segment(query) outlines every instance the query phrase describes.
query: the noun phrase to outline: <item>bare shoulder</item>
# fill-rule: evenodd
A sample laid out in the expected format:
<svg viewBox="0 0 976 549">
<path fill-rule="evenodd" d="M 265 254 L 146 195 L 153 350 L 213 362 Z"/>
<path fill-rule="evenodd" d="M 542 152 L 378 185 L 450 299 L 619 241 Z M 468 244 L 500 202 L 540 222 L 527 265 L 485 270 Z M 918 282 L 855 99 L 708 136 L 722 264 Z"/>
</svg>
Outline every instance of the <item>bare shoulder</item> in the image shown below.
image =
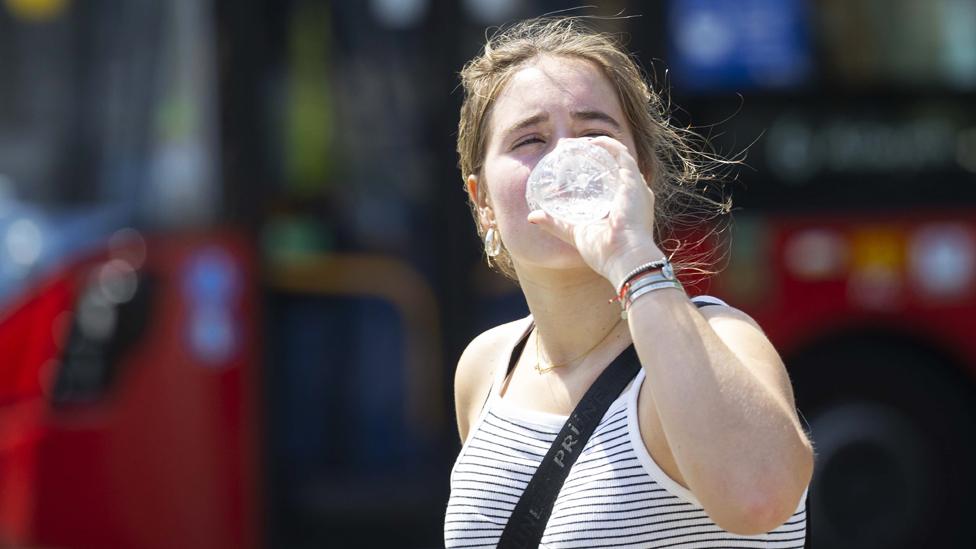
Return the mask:
<svg viewBox="0 0 976 549">
<path fill-rule="evenodd" d="M 523 333 L 527 325 L 526 319 L 520 319 L 490 329 L 476 337 L 470 342 L 460 357 L 455 374 L 454 393 L 458 427 L 462 442 L 466 439 L 470 426 L 481 411 L 481 407 L 488 395 L 497 369 L 508 367 L 508 352 Z"/>
<path fill-rule="evenodd" d="M 743 311 L 715 298 L 705 297 L 700 297 L 695 299 L 700 303 L 704 303 L 707 305 L 699 307 L 699 311 L 711 324 L 713 319 L 718 320 L 723 319 L 730 320 L 734 319 L 747 324 L 757 330 L 762 331 L 760 326 L 753 318 Z"/>
<path fill-rule="evenodd" d="M 711 327 L 727 345 L 758 345 L 766 351 L 772 350 L 772 345 L 767 338 L 760 325 L 747 313 L 722 301 L 716 299 L 705 302 L 709 304 L 698 308 L 699 313 L 706 319 Z"/>
<path fill-rule="evenodd" d="M 770 386 L 775 388 L 786 406 L 793 409 L 795 405 L 791 382 L 786 369 L 778 353 L 757 322 L 748 314 L 723 302 L 701 307 L 699 311 L 722 341 L 745 365 Z"/>
</svg>

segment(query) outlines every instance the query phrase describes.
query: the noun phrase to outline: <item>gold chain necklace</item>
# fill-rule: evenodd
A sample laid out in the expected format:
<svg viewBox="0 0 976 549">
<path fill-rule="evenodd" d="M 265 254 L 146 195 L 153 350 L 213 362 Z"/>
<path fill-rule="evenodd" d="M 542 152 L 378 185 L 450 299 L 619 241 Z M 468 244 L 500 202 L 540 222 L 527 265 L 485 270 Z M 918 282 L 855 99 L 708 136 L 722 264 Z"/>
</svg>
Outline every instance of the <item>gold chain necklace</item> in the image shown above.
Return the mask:
<svg viewBox="0 0 976 549">
<path fill-rule="evenodd" d="M 536 352 L 536 362 L 534 368 L 538 374 L 542 374 L 547 373 L 557 368 L 565 366 L 574 362 L 586 356 L 604 341 L 617 327 L 623 321 L 622 317 L 606 332 L 604 336 L 584 352 L 569 360 L 557 364 L 546 361 L 548 365 L 544 367 L 539 364 L 543 361 L 540 349 L 538 328 L 536 328 L 535 340 Z"/>
</svg>

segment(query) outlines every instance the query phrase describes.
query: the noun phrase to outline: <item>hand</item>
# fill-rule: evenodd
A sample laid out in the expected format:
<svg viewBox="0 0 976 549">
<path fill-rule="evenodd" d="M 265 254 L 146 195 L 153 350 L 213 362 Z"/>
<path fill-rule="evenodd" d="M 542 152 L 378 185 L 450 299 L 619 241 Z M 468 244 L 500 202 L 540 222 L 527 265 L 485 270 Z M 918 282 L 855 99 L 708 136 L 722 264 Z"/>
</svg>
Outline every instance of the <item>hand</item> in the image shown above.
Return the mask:
<svg viewBox="0 0 976 549">
<path fill-rule="evenodd" d="M 589 267 L 606 278 L 616 289 L 629 271 L 643 263 L 661 258 L 665 255 L 656 244 L 653 237 L 654 217 L 654 196 L 647 184 L 636 162 L 626 147 L 618 141 L 609 137 L 602 136 L 592 139 L 593 143 L 606 149 L 618 162 L 620 184 L 607 217 L 591 223 L 577 225 L 554 218 L 542 210 L 536 210 L 529 213 L 527 220 L 575 247 Z"/>
</svg>

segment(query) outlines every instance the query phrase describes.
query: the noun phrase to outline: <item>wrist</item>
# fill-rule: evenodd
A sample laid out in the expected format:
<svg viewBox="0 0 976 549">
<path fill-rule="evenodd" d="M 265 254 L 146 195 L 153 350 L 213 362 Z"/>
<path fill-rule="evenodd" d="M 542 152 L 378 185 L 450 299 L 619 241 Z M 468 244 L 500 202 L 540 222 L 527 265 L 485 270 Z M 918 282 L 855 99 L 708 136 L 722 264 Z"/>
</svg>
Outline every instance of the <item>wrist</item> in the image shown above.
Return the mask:
<svg viewBox="0 0 976 549">
<path fill-rule="evenodd" d="M 617 296 L 610 302 L 619 301 L 622 310 L 621 314 L 622 318 L 627 318 L 630 306 L 642 296 L 654 291 L 666 289 L 678 289 L 684 294 L 684 288 L 676 277 L 672 267 L 667 258 L 662 256 L 661 258 L 641 264 L 621 277 L 621 282 L 616 291 Z"/>
<path fill-rule="evenodd" d="M 615 289 L 619 289 L 621 285 L 625 282 L 624 278 L 636 268 L 646 263 L 658 260 L 667 256 L 655 245 L 651 244 L 630 251 L 615 258 L 608 266 L 606 277 Z"/>
</svg>

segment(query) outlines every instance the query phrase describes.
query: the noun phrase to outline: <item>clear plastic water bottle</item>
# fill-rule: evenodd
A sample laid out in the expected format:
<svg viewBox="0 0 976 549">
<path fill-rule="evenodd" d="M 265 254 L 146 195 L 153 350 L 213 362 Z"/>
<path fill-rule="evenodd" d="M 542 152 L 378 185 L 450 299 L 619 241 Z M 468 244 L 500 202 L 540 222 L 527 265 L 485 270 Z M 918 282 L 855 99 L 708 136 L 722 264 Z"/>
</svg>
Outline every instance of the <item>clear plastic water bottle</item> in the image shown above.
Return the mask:
<svg viewBox="0 0 976 549">
<path fill-rule="evenodd" d="M 618 164 L 608 151 L 585 138 L 561 139 L 556 147 L 540 160 L 529 176 L 526 188 L 526 199 L 530 210 L 541 209 L 556 218 L 575 224 L 586 224 L 608 216 L 618 184 Z"/>
</svg>

